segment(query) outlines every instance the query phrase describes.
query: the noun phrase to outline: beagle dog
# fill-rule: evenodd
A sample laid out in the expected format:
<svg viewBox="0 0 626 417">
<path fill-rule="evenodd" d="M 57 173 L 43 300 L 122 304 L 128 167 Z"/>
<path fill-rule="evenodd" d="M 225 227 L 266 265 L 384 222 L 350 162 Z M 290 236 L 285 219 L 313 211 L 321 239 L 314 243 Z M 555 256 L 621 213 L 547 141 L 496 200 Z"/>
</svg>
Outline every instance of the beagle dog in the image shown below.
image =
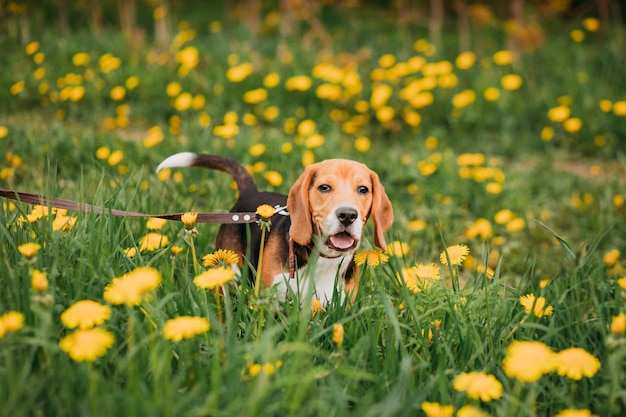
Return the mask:
<svg viewBox="0 0 626 417">
<path fill-rule="evenodd" d="M 361 163 L 345 159 L 332 159 L 309 165 L 291 188 L 287 196 L 276 193 L 259 191 L 251 175 L 244 166 L 231 159 L 215 155 L 182 152 L 168 157 L 156 169 L 193 166 L 219 170 L 228 173 L 236 181 L 239 197 L 230 212 L 254 212 L 262 203 L 275 207 L 287 207 L 288 215 L 275 214 L 271 219 L 271 229 L 266 239 L 263 255 L 262 270 L 256 272 L 265 286 L 277 285 L 279 297 L 283 300 L 290 292 L 315 297 L 324 305 L 330 303 L 336 291 L 342 299 L 347 294 L 354 300 L 358 287 L 358 273 L 353 257 L 361 242 L 366 221 L 371 218 L 374 224 L 374 242 L 377 247 L 386 250 L 384 234 L 391 226 L 393 221 L 393 208 L 377 174 Z M 220 227 L 216 242 L 216 249 L 230 249 L 240 256 L 241 268 L 245 258 L 256 271 L 258 265 L 261 237 L 260 227 L 250 227 L 244 224 L 225 224 Z M 290 258 L 295 260 L 295 275 L 290 277 L 289 268 Z"/>
</svg>

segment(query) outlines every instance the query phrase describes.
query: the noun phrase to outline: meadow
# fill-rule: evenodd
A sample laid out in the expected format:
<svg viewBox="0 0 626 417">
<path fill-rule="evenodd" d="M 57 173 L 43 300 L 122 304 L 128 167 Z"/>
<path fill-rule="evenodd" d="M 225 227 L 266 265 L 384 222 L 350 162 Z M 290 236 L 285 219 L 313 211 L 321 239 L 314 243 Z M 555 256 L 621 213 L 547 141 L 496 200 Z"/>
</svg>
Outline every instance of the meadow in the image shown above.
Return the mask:
<svg viewBox="0 0 626 417">
<path fill-rule="evenodd" d="M 378 173 L 394 206 L 395 223 L 387 235 L 388 252 L 375 249 L 370 228 L 360 249 L 360 289 L 353 304 L 336 298 L 325 308 L 306 295 L 278 302 L 273 288 L 256 289 L 247 279 L 237 281 L 221 267 L 229 256 L 214 249 L 217 225 L 172 222 L 71 212 L 3 200 L 0 212 L 0 415 L 5 416 L 274 416 L 623 416 L 626 412 L 626 261 L 625 186 L 626 88 L 623 66 L 626 35 L 618 14 L 602 25 L 590 6 L 576 15 L 537 15 L 536 25 L 521 29 L 488 9 L 471 9 L 471 48 L 461 52 L 455 25 L 445 26 L 440 44 L 430 38 L 425 16 L 402 19 L 398 14 L 355 2 L 302 12 L 287 31 L 279 8 L 264 10 L 256 31 L 241 21 L 244 11 L 173 9 L 147 2 L 139 4 L 139 34 L 124 34 L 113 23 L 96 32 L 78 24 L 66 33 L 14 5 L 5 17 L 0 46 L 3 70 L 0 74 L 0 188 L 38 193 L 117 209 L 150 213 L 227 211 L 237 197 L 231 179 L 224 174 L 196 169 L 154 171 L 161 159 L 180 151 L 208 152 L 235 158 L 250 168 L 260 188 L 286 193 L 307 164 L 334 156 L 362 161 Z M 27 22 L 31 39 L 20 39 L 19 27 Z"/>
</svg>

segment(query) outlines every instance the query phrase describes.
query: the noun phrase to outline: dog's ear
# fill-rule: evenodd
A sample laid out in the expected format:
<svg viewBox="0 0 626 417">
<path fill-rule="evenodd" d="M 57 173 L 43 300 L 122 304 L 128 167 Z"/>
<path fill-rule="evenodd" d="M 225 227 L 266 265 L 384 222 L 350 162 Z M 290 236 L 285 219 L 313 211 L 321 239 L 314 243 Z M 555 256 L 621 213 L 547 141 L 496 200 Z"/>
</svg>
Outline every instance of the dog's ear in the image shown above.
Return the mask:
<svg viewBox="0 0 626 417">
<path fill-rule="evenodd" d="M 391 227 L 394 218 L 392 205 L 380 181 L 378 176 L 375 172 L 371 171 L 371 175 L 373 199 L 370 216 L 373 219 L 375 232 L 374 237 L 375 245 L 383 250 L 387 249 L 384 233 Z"/>
<path fill-rule="evenodd" d="M 299 245 L 306 246 L 311 242 L 313 234 L 313 227 L 309 199 L 309 190 L 316 172 L 315 166 L 308 166 L 303 173 L 297 180 L 291 188 L 288 195 L 287 206 L 291 221 L 291 225 L 289 231 L 289 235 L 292 240 Z"/>
</svg>

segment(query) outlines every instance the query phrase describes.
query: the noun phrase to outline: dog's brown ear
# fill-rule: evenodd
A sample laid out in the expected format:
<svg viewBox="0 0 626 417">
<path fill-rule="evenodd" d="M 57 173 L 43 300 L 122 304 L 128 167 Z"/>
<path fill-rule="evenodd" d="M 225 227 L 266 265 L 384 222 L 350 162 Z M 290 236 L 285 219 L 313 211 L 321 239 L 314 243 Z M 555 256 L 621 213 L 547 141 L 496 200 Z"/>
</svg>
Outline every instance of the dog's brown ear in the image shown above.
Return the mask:
<svg viewBox="0 0 626 417">
<path fill-rule="evenodd" d="M 289 191 L 287 203 L 287 207 L 291 220 L 291 225 L 289 231 L 289 235 L 292 240 L 299 245 L 306 246 L 311 242 L 313 234 L 313 229 L 309 199 L 309 192 L 316 170 L 313 166 L 308 166 L 303 173 L 297 180 Z"/>
<path fill-rule="evenodd" d="M 374 237 L 375 245 L 383 250 L 387 249 L 384 233 L 389 230 L 393 222 L 393 207 L 380 181 L 378 176 L 375 172 L 371 171 L 371 175 L 373 198 L 370 216 L 373 219 L 375 232 Z"/>
</svg>

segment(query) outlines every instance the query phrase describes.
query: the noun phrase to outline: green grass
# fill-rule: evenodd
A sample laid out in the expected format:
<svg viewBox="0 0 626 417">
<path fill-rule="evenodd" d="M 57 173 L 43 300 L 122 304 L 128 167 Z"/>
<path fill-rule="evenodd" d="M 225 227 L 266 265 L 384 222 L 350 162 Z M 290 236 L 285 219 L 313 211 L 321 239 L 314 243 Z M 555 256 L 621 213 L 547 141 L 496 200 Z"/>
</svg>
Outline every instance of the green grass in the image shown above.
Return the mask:
<svg viewBox="0 0 626 417">
<path fill-rule="evenodd" d="M 77 223 L 67 231 L 52 230 L 53 216 L 25 224 L 17 221 L 33 208 L 5 203 L 0 211 L 0 315 L 14 310 L 25 315 L 24 327 L 0 337 L 0 416 L 60 415 L 186 415 L 421 416 L 424 401 L 460 407 L 474 403 L 493 416 L 553 416 L 565 409 L 587 409 L 599 416 L 622 416 L 626 410 L 626 339 L 609 331 L 613 317 L 624 312 L 625 293 L 616 282 L 624 273 L 622 257 L 613 264 L 603 257 L 612 250 L 626 251 L 624 216 L 624 121 L 615 104 L 626 99 L 621 59 L 624 27 L 613 21 L 604 35 L 586 31 L 583 43 L 572 42 L 569 31 L 582 28 L 580 19 L 543 18 L 545 41 L 537 50 L 522 53 L 513 65 L 497 66 L 490 57 L 507 46 L 502 24 L 472 30 L 476 63 L 466 71 L 455 67 L 457 35 L 446 31 L 442 51 L 432 56 L 414 50 L 414 41 L 428 38 L 425 25 L 396 22 L 393 15 L 362 7 L 348 10 L 324 8 L 322 22 L 333 43 L 316 38 L 305 23 L 285 38 L 267 21 L 255 36 L 231 16 L 214 15 L 224 28 L 215 34 L 190 10 L 178 10 L 171 22 L 187 19 L 196 36 L 182 46 L 174 46 L 163 65 L 150 61 L 155 49 L 149 30 L 144 47 L 134 49 L 111 27 L 98 37 L 81 27 L 66 36 L 50 29 L 32 30 L 45 57 L 38 65 L 8 33 L 0 41 L 8 65 L 0 75 L 0 123 L 8 132 L 0 141 L 6 158 L 0 162 L 0 187 L 78 200 L 114 208 L 153 213 L 227 210 L 236 198 L 229 178 L 222 174 L 191 169 L 172 172 L 168 178 L 158 178 L 153 170 L 164 157 L 179 151 L 203 151 L 228 156 L 254 167 L 259 188 L 286 192 L 302 171 L 303 158 L 344 157 L 361 160 L 377 171 L 394 206 L 395 222 L 386 240 L 406 243 L 410 250 L 378 267 L 362 267 L 359 294 L 351 307 L 337 299 L 313 316 L 309 298 L 279 303 L 270 288 L 258 298 L 248 283 L 226 285 L 222 296 L 197 288 L 191 252 L 182 224 L 169 222 L 159 231 L 169 238 L 169 246 L 128 257 L 124 249 L 136 247 L 148 231 L 145 220 L 76 213 Z M 163 282 L 139 307 L 111 306 L 111 317 L 102 327 L 114 334 L 115 344 L 94 362 L 75 362 L 59 346 L 60 339 L 74 332 L 63 325 L 59 316 L 76 301 L 90 299 L 106 304 L 103 290 L 115 278 L 144 265 L 160 270 Z M 447 61 L 458 82 L 452 88 L 433 87 L 431 105 L 413 110 L 399 93 L 411 80 L 425 78 L 423 72 L 382 80 L 393 89 L 387 105 L 396 111 L 392 122 L 380 122 L 373 110 L 358 111 L 360 101 L 368 102 L 376 84 L 370 78 L 383 54 L 392 54 L 399 63 L 421 55 L 427 65 Z M 599 372 L 577 381 L 553 372 L 530 384 L 508 376 L 502 365 L 513 341 L 540 341 L 556 352 L 580 346 L 601 361 Z M 361 78 L 362 90 L 341 100 L 320 100 L 315 89 L 325 81 L 311 75 L 319 62 L 350 68 Z M 473 400 L 453 388 L 454 377 L 467 371 L 492 374 L 503 384 L 503 397 L 487 402 Z M 166 320 L 183 315 L 206 317 L 212 326 L 207 333 L 174 344 L 162 336 Z M 440 265 L 442 279 L 414 293 L 398 277 L 417 263 Z M 165 91 L 171 81 L 207 101 L 200 109 L 181 109 Z M 450 270 L 438 260 L 445 247 L 462 243 L 469 246 L 471 257 L 457 270 Z M 265 75 L 276 72 L 282 79 L 263 102 L 253 105 L 243 102 L 243 93 L 263 86 Z M 198 225 L 194 241 L 198 258 L 213 251 L 217 225 Z M 530 293 L 545 297 L 554 313 L 538 318 L 525 312 L 519 296 Z M 80 73 L 84 95 L 78 102 L 62 101 L 60 78 Z M 548 118 L 548 110 L 562 103 L 583 125 L 574 133 Z M 199 51 L 199 64 L 182 78 L 174 53 L 188 45 Z M 240 83 L 227 79 L 228 62 L 253 62 L 254 72 Z M 213 131 L 230 111 L 238 116 L 239 134 L 228 140 Z M 309 118 L 325 142 L 310 149 L 296 127 Z M 312 88 L 302 92 L 286 90 L 285 81 L 294 74 L 311 76 Z M 110 90 L 136 75 L 140 83 L 119 102 L 110 98 Z M 483 154 L 482 171 L 460 167 L 457 158 L 466 152 Z M 121 66 L 108 74 L 98 69 L 98 58 L 107 52 L 121 59 Z M 34 269 L 46 272 L 50 288 L 38 294 L 30 284 Z M 523 221 L 520 229 L 497 223 L 494 217 L 504 209 Z M 451 99 L 463 90 L 475 91 L 475 102 L 456 110 Z M 149 127 L 160 126 L 164 140 L 152 147 L 143 145 Z M 484 238 L 467 233 L 478 219 L 485 219 L 493 230 Z M 510 92 L 499 83 L 506 74 L 520 74 L 523 86 Z M 29 241 L 43 246 L 30 261 L 19 253 L 18 246 Z M 403 118 L 408 109 L 421 114 L 421 124 L 411 127 Z M 103 149 L 123 153 L 119 163 L 98 158 Z M 80 51 L 91 56 L 86 67 L 72 65 L 72 57 Z M 498 87 L 500 98 L 492 103 L 482 97 L 487 87 Z M 333 344 L 334 325 L 344 325 L 343 345 Z M 280 172 L 283 183 L 270 183 L 264 175 L 268 170 Z M 275 119 L 264 118 L 264 111 L 274 105 L 280 112 Z M 357 150 L 356 139 L 367 137 L 372 148 Z M 540 138 L 546 125 L 555 129 L 552 141 Z M 24 89 L 14 96 L 9 89 L 24 80 Z M 250 153 L 253 144 L 266 145 L 261 155 Z M 352 131 L 345 120 L 361 121 L 359 129 Z M 613 107 L 605 113 L 598 104 L 607 99 Z M 38 67 L 46 70 L 41 80 L 33 76 Z M 174 256 L 170 246 L 181 246 L 184 251 Z M 460 280 L 461 290 L 453 289 L 452 278 Z M 268 372 L 254 373 L 257 363 Z M 291 62 L 280 61 L 289 50 Z"/>
</svg>

